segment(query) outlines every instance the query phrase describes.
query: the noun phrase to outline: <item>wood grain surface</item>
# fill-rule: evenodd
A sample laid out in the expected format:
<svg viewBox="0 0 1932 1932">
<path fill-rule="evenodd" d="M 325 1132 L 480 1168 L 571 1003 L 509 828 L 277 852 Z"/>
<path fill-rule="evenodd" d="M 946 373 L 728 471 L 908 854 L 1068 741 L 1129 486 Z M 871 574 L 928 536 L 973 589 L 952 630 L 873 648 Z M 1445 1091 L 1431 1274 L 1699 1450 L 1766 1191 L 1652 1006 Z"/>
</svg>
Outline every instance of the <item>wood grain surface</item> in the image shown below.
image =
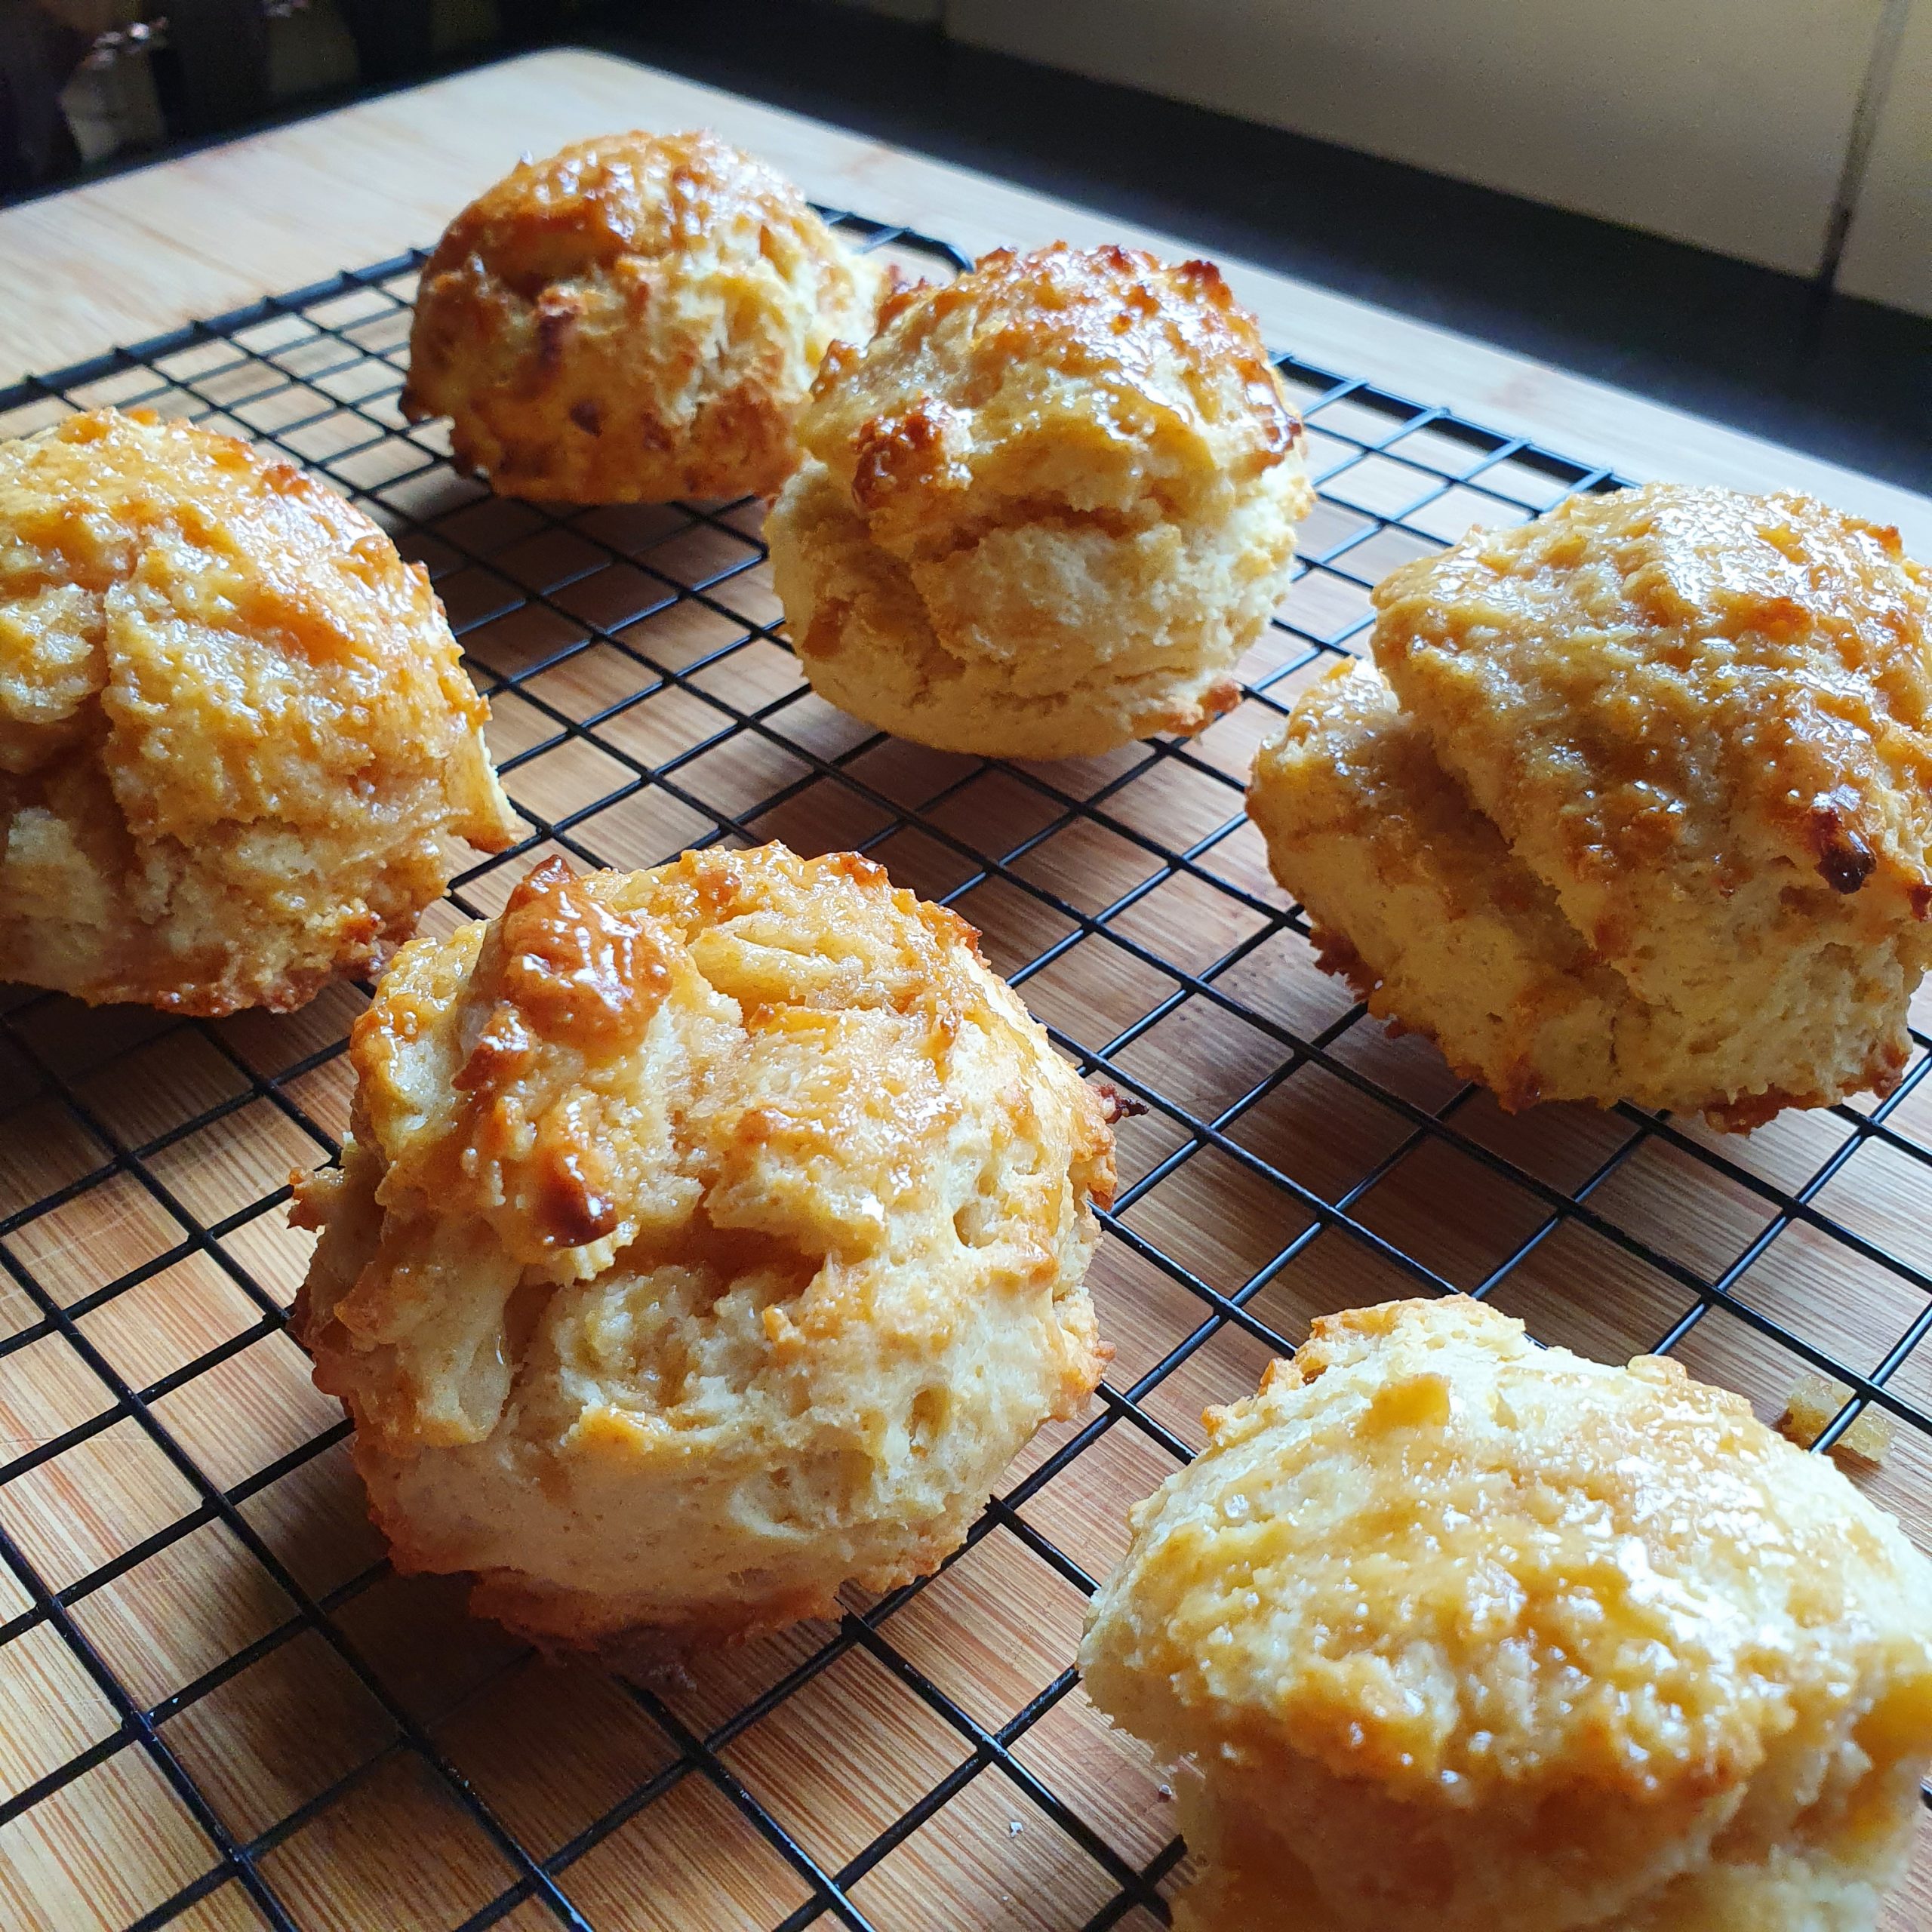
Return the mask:
<svg viewBox="0 0 1932 1932">
<path fill-rule="evenodd" d="M 1248 760 L 1324 645 L 1348 644 L 1374 575 L 1484 519 L 1529 515 L 1563 485 L 1527 463 L 1469 476 L 1470 449 L 1426 426 L 1400 440 L 1438 493 L 1391 521 L 1374 454 L 1401 422 L 1351 400 L 1310 410 L 1325 496 L 1303 532 L 1310 568 L 1242 669 L 1258 693 L 1190 746 L 1010 768 L 877 739 L 810 694 L 783 648 L 754 506 L 549 512 L 492 500 L 435 460 L 436 430 L 406 431 L 394 408 L 409 291 L 403 281 L 172 358 L 155 403 L 267 436 L 351 489 L 429 567 L 494 708 L 493 746 L 534 835 L 558 826 L 580 855 L 636 866 L 709 837 L 869 848 L 901 883 L 954 901 L 1060 1039 L 1149 1106 L 1121 1128 L 1122 1198 L 1092 1273 L 1112 1363 L 1106 1401 L 1027 1451 L 970 1548 L 923 1590 L 665 1674 L 546 1664 L 463 1611 L 460 1581 L 393 1576 L 365 1518 L 340 1421 L 280 1326 L 310 1247 L 283 1216 L 286 1174 L 326 1158 L 349 1112 L 343 1038 L 365 995 L 338 987 L 300 1014 L 200 1024 L 13 992 L 0 1007 L 0 1927 L 90 1932 L 169 1911 L 186 1927 L 368 1928 L 559 1922 L 539 1878 L 595 1927 L 694 1932 L 804 1924 L 832 1880 L 852 1921 L 887 1929 L 1152 1927 L 1173 1810 L 1158 1767 L 1097 1718 L 1069 1675 L 1084 1597 L 1124 1546 L 1125 1510 L 1200 1441 L 1201 1407 L 1242 1395 L 1316 1314 L 1435 1284 L 1481 1288 L 1545 1339 L 1618 1359 L 1675 1336 L 1679 1357 L 1774 1417 L 1818 1356 L 1873 1374 L 1909 1412 L 1854 1480 L 1932 1543 L 1932 1346 L 1894 1361 L 1927 1314 L 1932 1080 L 1918 1078 L 1875 1131 L 1866 1109 L 1787 1115 L 1748 1139 L 1580 1108 L 1504 1115 L 1415 1038 L 1389 1038 L 1321 973 L 1239 811 Z M 413 131 L 396 99 L 148 174 L 0 218 L 0 250 L 60 235 L 39 316 L 0 278 L 0 320 L 16 352 L 45 361 L 285 282 L 417 240 L 512 152 L 618 119 L 711 119 L 834 198 L 979 247 L 1011 219 L 1084 236 L 1091 217 L 603 60 L 555 54 L 420 91 Z M 1277 281 L 1272 334 L 1348 369 L 1410 342 L 1426 380 L 1399 383 L 1484 418 L 1512 380 L 1545 441 L 1586 457 L 1599 392 L 1395 323 L 1349 349 L 1343 304 Z M 1683 424 L 1660 466 L 1734 463 L 1778 481 L 1764 447 Z M 549 838 L 481 871 L 429 925 L 494 910 Z M 1912 1885 L 1890 1906 L 1885 1932 L 1932 1924 L 1932 1833 L 1921 1832 Z M 118 220 L 140 285 L 94 262 L 92 295 L 66 278 Z M 132 401 L 154 377 L 131 373 L 68 401 Z M 247 1847 L 260 1896 L 217 1865 L 223 1838 Z M 50 355 L 35 334 L 66 303 L 72 330 Z M 340 200 L 315 192 L 317 155 L 342 180 Z"/>
</svg>

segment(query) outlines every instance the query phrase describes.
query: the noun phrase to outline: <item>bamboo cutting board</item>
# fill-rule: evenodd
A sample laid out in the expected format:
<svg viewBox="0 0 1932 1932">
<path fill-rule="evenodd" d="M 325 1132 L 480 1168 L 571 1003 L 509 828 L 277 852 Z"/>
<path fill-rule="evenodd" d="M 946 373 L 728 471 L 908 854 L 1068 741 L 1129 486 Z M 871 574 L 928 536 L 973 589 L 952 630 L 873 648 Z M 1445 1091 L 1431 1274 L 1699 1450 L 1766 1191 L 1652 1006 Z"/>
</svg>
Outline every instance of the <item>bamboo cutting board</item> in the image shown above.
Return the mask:
<svg viewBox="0 0 1932 1932">
<path fill-rule="evenodd" d="M 1171 1806 L 1157 1767 L 1095 1718 L 1069 1668 L 1086 1590 L 1124 1546 L 1125 1509 L 1201 1441 L 1200 1410 L 1251 1391 L 1272 1352 L 1294 1344 L 1313 1315 L 1422 1287 L 1481 1288 L 1547 1340 L 1620 1358 L 1669 1340 L 1692 1371 L 1743 1390 L 1774 1418 L 1821 1361 L 1883 1388 L 1890 1447 L 1854 1479 L 1932 1546 L 1932 1349 L 1915 1350 L 1932 1290 L 1924 1041 L 1906 1088 L 1884 1109 L 1789 1115 L 1748 1139 L 1589 1109 L 1516 1115 L 1459 1082 L 1415 1039 L 1390 1040 L 1315 969 L 1246 824 L 1239 790 L 1254 746 L 1328 654 L 1359 646 L 1367 583 L 1473 521 L 1530 515 L 1603 467 L 1601 451 L 1571 463 L 1331 377 L 1278 307 L 1276 338 L 1309 359 L 1292 369 L 1324 499 L 1303 531 L 1309 567 L 1244 670 L 1243 706 L 1186 747 L 1137 747 L 1100 761 L 1005 768 L 878 740 L 804 690 L 777 618 L 753 505 L 589 511 L 574 516 L 492 501 L 441 462 L 394 403 L 411 279 L 405 269 L 15 408 L 8 434 L 69 405 L 147 398 L 273 438 L 340 485 L 427 564 L 491 694 L 494 746 L 532 842 L 478 870 L 429 923 L 500 906 L 514 878 L 558 846 L 620 866 L 654 863 L 700 840 L 780 838 L 806 851 L 862 846 L 897 881 L 949 897 L 1063 1044 L 1147 1110 L 1122 1123 L 1121 1200 L 1094 1268 L 1098 1311 L 1115 1352 L 1103 1401 L 1027 1452 L 965 1552 L 924 1588 L 659 1676 L 546 1664 L 469 1619 L 450 1580 L 398 1577 L 381 1561 L 345 1446 L 281 1321 L 310 1238 L 288 1228 L 287 1173 L 325 1159 L 346 1120 L 343 1041 L 365 995 L 337 988 L 301 1014 L 208 1025 L 24 992 L 0 1008 L 0 1926 L 1149 1928 L 1176 1878 Z M 278 199 L 315 208 L 328 263 L 270 251 L 291 284 L 430 235 L 482 143 L 477 103 L 544 131 L 488 140 L 542 146 L 585 119 L 712 119 L 722 97 L 584 55 L 509 63 L 476 79 L 468 114 L 419 90 L 408 122 L 359 122 L 348 212 L 323 192 L 313 146 L 326 123 L 282 131 Z M 736 104 L 785 141 L 764 150 L 825 192 L 813 171 L 845 171 L 900 220 L 909 180 L 971 201 L 954 171 Z M 149 322 L 260 292 L 141 238 Z M 418 191 L 371 128 L 448 146 L 448 174 L 428 169 L 436 214 L 393 236 L 376 186 Z M 1685 474 L 1722 463 L 1767 466 L 1761 445 L 1683 428 Z M 1932 1834 L 1887 1932 L 1932 1924 Z M 997 216 L 1049 205 L 988 184 L 970 249 Z M 1467 345 L 1436 346 L 1444 372 L 1501 380 Z M 175 175 L 177 222 L 191 235 L 217 219 Z M 221 151 L 195 159 L 220 194 L 235 186 Z M 80 224 L 128 219 L 129 203 L 87 204 Z"/>
</svg>

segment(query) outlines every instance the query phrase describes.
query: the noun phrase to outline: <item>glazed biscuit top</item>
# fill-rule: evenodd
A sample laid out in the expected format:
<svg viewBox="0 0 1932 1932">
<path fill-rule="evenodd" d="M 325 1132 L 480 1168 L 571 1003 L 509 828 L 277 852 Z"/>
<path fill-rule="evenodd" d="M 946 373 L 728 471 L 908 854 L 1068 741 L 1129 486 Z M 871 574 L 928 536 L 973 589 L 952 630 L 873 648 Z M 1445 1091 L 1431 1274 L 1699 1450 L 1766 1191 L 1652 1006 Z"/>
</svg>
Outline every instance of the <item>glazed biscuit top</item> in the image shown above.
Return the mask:
<svg viewBox="0 0 1932 1932">
<path fill-rule="evenodd" d="M 1094 521 L 1150 506 L 1178 518 L 1202 509 L 1294 457 L 1302 432 L 1251 315 L 1235 303 L 1214 266 L 1198 260 L 1168 267 L 1144 252 L 1113 246 L 1082 251 L 1060 243 L 1026 255 L 998 250 L 949 285 L 905 291 L 888 298 L 870 347 L 835 345 L 820 371 L 800 426 L 801 441 L 844 485 L 877 541 L 906 557 L 934 554 L 974 536 L 976 518 L 1067 515 Z"/>
<path fill-rule="evenodd" d="M 725 252 L 738 241 L 780 263 L 817 251 L 830 232 L 791 183 L 706 130 L 666 136 L 637 132 L 587 139 L 540 160 L 526 160 L 467 206 L 445 232 L 425 275 L 478 254 L 506 278 L 522 286 L 539 286 L 630 257 L 654 258 L 698 251 Z"/>
<path fill-rule="evenodd" d="M 764 1312 L 764 1334 L 777 1362 L 861 1330 L 890 1355 L 895 1337 L 948 1324 L 962 1246 L 983 1239 L 974 1279 L 1052 1280 L 1090 1192 L 1111 1192 L 1111 1140 L 1102 1109 L 978 955 L 973 931 L 955 915 L 891 887 L 882 869 L 849 854 L 808 860 L 773 847 L 696 852 L 652 872 L 575 877 L 552 860 L 519 884 L 498 919 L 407 946 L 352 1032 L 358 1143 L 381 1158 L 382 1247 L 334 1318 L 367 1340 L 400 1341 L 392 1376 L 365 1384 L 363 1416 L 389 1440 L 475 1440 L 494 1417 L 466 1414 L 451 1339 L 480 1322 L 494 1335 L 509 1287 L 599 1281 L 620 1257 L 605 1311 L 580 1323 L 589 1340 L 621 1320 L 638 1277 L 658 1266 L 696 1269 L 721 1283 L 777 1272 L 792 1289 Z"/>
<path fill-rule="evenodd" d="M 340 824 L 349 830 L 389 793 L 455 768 L 466 775 L 460 832 L 500 845 L 513 822 L 482 758 L 478 734 L 488 710 L 468 679 L 429 580 L 365 515 L 298 469 L 229 438 L 180 422 L 108 410 L 69 418 L 44 437 L 0 445 L 0 772 L 23 779 L 70 749 L 96 745 L 128 828 L 139 837 L 183 840 L 223 822 Z"/>
<path fill-rule="evenodd" d="M 1716 913 L 1742 884 L 1788 864 L 1798 887 L 1852 897 L 1887 920 L 1932 910 L 1932 574 L 1903 555 L 1897 534 L 1792 494 L 1755 498 L 1721 489 L 1660 485 L 1569 500 L 1540 522 L 1472 534 L 1444 555 L 1401 567 L 1377 587 L 1374 653 L 1404 704 L 1426 724 L 1441 755 L 1533 868 L 1549 880 L 1603 952 L 1618 955 L 1659 891 L 1702 897 Z"/>
<path fill-rule="evenodd" d="M 668 135 L 635 132 L 586 140 L 540 160 L 524 162 L 462 211 L 445 232 L 422 276 L 429 292 L 456 270 L 485 273 L 513 306 L 533 312 L 539 354 L 583 317 L 571 290 L 595 282 L 632 283 L 641 300 L 645 282 L 661 266 L 741 263 L 805 298 L 835 281 L 848 292 L 860 277 L 875 281 L 877 271 L 857 264 L 795 187 L 774 171 L 706 131 Z M 674 312 L 660 315 L 645 302 L 645 337 L 653 341 L 674 337 L 686 319 Z M 703 375 L 703 344 L 687 345 L 688 377 L 695 384 Z M 432 305 L 426 305 L 430 331 L 440 326 Z M 814 340 L 809 352 L 822 355 L 826 342 Z"/>
<path fill-rule="evenodd" d="M 1135 1511 L 1134 1546 L 1097 1601 L 1083 1660 L 1100 1702 L 1164 1748 L 1264 1767 L 1290 1753 L 1416 1801 L 1468 1807 L 1500 1786 L 1528 1798 L 1595 1790 L 1644 1803 L 1701 1800 L 1743 1783 L 1796 1714 L 1875 1688 L 1890 1721 L 1932 1725 L 1932 1566 L 1823 1458 L 1807 1457 L 1755 1420 L 1742 1398 L 1693 1382 L 1670 1361 L 1641 1357 L 1624 1370 L 1531 1345 L 1518 1322 L 1464 1300 L 1392 1303 L 1323 1318 L 1294 1358 L 1274 1364 L 1257 1396 L 1209 1413 L 1207 1451 Z"/>
</svg>

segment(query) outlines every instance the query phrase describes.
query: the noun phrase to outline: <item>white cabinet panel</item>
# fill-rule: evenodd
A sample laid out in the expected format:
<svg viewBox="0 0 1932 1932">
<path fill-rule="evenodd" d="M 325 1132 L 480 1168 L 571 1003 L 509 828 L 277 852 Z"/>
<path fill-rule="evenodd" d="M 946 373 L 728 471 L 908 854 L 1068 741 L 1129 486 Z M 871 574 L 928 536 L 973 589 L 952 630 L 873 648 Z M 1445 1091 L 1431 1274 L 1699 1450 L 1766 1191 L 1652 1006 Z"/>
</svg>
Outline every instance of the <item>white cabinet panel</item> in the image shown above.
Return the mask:
<svg viewBox="0 0 1932 1932">
<path fill-rule="evenodd" d="M 1844 291 L 1932 316 L 1932 0 L 1914 0 L 1883 106 L 1838 285 Z"/>
<path fill-rule="evenodd" d="M 954 37 L 1168 94 L 1684 240 L 1802 275 L 1817 268 L 1856 103 L 1884 0 L 947 0 L 946 22 Z"/>
</svg>

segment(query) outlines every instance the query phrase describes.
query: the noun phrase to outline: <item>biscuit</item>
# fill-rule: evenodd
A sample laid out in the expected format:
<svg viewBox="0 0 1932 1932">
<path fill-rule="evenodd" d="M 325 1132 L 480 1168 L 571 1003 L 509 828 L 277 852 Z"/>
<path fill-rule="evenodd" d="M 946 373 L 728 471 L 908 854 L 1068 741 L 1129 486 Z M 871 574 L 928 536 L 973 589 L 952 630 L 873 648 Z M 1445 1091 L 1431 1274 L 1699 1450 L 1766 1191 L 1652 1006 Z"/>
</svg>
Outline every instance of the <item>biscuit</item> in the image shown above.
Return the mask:
<svg viewBox="0 0 1932 1932">
<path fill-rule="evenodd" d="M 1932 1742 L 1932 1564 L 1824 1458 L 1807 1457 L 1754 1419 L 1746 1403 L 1653 1357 L 1617 1368 L 1531 1344 L 1517 1321 L 1458 1297 L 1328 1316 L 1253 1398 L 1208 1413 L 1206 1451 L 1133 1512 L 1131 1546 L 1094 1601 L 1081 1658 L 1089 1692 L 1102 1709 L 1183 1767 L 1183 1821 L 1207 1871 L 1175 1915 L 1187 1932 L 1871 1932 L 1884 1891 L 1903 1875 Z"/>
<path fill-rule="evenodd" d="M 1374 654 L 1403 709 L 1426 730 L 1438 759 L 1528 871 L 1551 889 L 1567 922 L 1638 996 L 1700 1037 L 1769 1026 L 1803 1039 L 1789 1078 L 1760 1095 L 1761 1112 L 1890 1090 L 1905 1066 L 1904 1006 L 1932 953 L 1932 576 L 1902 555 L 1897 535 L 1800 497 L 1663 485 L 1568 500 L 1538 523 L 1471 534 L 1445 554 L 1398 568 L 1377 589 Z M 1861 1035 L 1872 1044 L 1862 1064 L 1835 1045 Z"/>
<path fill-rule="evenodd" d="M 1909 1052 L 1905 1008 L 1915 979 L 1894 949 L 1791 948 L 1762 966 L 1760 1004 L 1724 1028 L 1638 996 L 1568 923 L 1555 891 L 1528 869 L 1436 760 L 1430 737 L 1372 665 L 1342 666 L 1301 694 L 1281 731 L 1258 752 L 1247 800 L 1278 879 L 1308 910 L 1321 962 L 1346 977 L 1374 1014 L 1434 1039 L 1457 1072 L 1489 1086 L 1509 1109 L 1548 1100 L 1616 1103 L 1703 1113 L 1720 1128 L 1753 1126 L 1793 1095 L 1833 1098 L 1894 1080 Z"/>
<path fill-rule="evenodd" d="M 457 215 L 423 272 L 417 296 L 403 411 L 412 419 L 449 415 L 455 460 L 508 496 L 598 503 L 772 494 L 798 461 L 794 421 L 820 361 L 835 337 L 863 341 L 871 334 L 884 281 L 879 264 L 851 253 L 789 182 L 706 131 L 659 137 L 638 131 L 585 141 L 515 169 Z"/>
<path fill-rule="evenodd" d="M 1038 758 L 1099 753 L 1160 731 L 1194 732 L 1239 699 L 1233 668 L 1278 604 L 1290 579 L 1295 524 L 1313 501 L 1301 457 L 1302 433 L 1254 322 L 1208 263 L 1166 266 L 1140 251 L 1059 245 L 1026 255 L 997 251 L 950 285 L 894 297 L 869 347 L 828 356 L 799 426 L 806 457 L 766 521 L 775 582 L 802 668 L 819 694 L 867 722 L 925 744 L 962 752 Z"/>
<path fill-rule="evenodd" d="M 961 1540 L 1001 1470 L 1044 1420 L 1075 1413 L 1097 1381 L 1105 1358 L 1082 1280 L 1113 1176 L 1106 1112 L 979 955 L 971 929 L 851 854 L 807 860 L 775 846 L 697 852 L 651 872 L 572 877 L 554 860 L 522 882 L 498 919 L 406 949 L 353 1033 L 354 1122 L 340 1168 L 302 1184 L 297 1220 L 324 1229 L 295 1316 L 319 1386 L 346 1401 L 373 1511 L 402 1568 L 477 1572 L 473 1607 L 546 1644 L 595 1647 L 649 1638 L 674 1649 L 829 1614 L 845 1580 L 884 1590 L 931 1570 Z"/>
<path fill-rule="evenodd" d="M 300 1006 L 334 976 L 378 972 L 461 862 L 458 840 L 500 851 L 516 832 L 481 737 L 488 709 L 470 684 L 429 577 L 363 515 L 315 479 L 237 441 L 185 423 L 106 411 L 70 417 L 43 437 L 0 445 L 0 974 L 100 1001 L 129 1000 L 198 1014 Z"/>
</svg>

